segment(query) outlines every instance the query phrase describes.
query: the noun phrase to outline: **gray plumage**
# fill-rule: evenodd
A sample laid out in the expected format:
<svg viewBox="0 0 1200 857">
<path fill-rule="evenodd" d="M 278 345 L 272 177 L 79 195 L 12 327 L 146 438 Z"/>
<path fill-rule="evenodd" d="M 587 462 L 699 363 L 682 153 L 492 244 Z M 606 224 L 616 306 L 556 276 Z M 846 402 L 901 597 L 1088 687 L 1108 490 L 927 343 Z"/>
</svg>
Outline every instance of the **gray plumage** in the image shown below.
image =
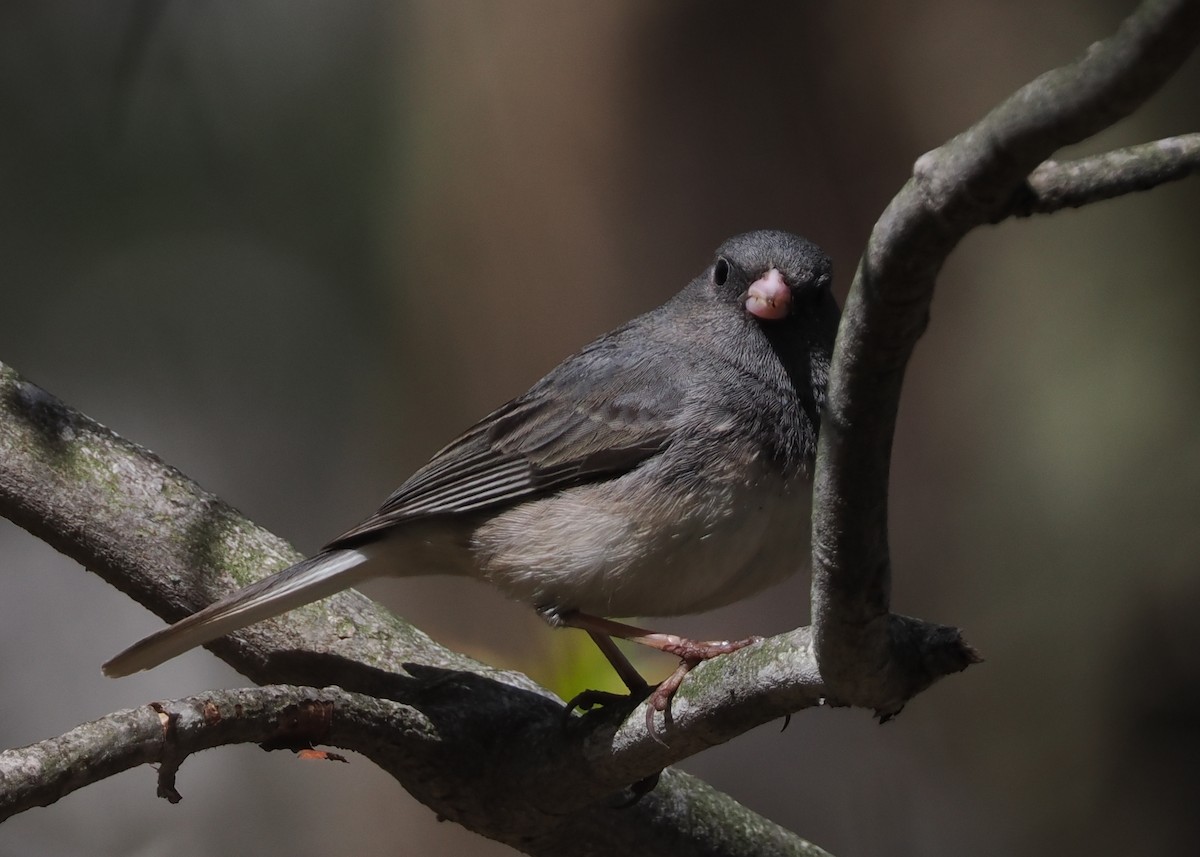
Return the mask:
<svg viewBox="0 0 1200 857">
<path fill-rule="evenodd" d="M 784 232 L 758 231 L 726 241 L 713 264 L 669 302 L 607 334 L 566 360 L 523 395 L 500 407 L 438 453 L 389 497 L 375 514 L 329 544 L 320 554 L 253 585 L 139 642 L 104 666 L 110 676 L 143 670 L 230 631 L 379 575 L 460 574 L 481 578 L 554 618 L 575 611 L 601 616 L 664 615 L 699 612 L 744 598 L 798 570 L 807 560 L 812 465 L 838 311 L 830 291 L 830 263 L 812 243 Z M 749 313 L 745 295 L 751 284 L 774 268 L 790 289 L 790 312 L 776 321 Z"/>
</svg>

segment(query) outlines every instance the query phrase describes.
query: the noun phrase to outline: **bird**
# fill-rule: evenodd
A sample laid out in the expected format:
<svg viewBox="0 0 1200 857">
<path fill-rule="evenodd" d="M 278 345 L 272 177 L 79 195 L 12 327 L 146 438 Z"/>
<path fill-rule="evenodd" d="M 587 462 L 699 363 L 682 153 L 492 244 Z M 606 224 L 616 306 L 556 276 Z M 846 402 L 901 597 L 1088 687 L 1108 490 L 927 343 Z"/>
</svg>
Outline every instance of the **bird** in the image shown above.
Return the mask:
<svg viewBox="0 0 1200 857">
<path fill-rule="evenodd" d="M 812 481 L 817 440 L 840 311 L 832 294 L 830 258 L 813 242 L 781 230 L 757 230 L 725 240 L 703 272 L 667 302 L 602 336 L 559 364 L 525 393 L 502 405 L 444 447 L 397 489 L 374 514 L 332 541 L 317 554 L 243 588 L 130 646 L 102 666 L 114 678 L 149 669 L 196 646 L 380 575 L 454 574 L 480 579 L 535 609 L 550 625 L 583 629 L 595 641 L 632 694 L 648 695 L 647 726 L 653 736 L 655 711 L 669 714 L 670 700 L 691 668 L 762 639 L 697 641 L 620 622 L 615 617 L 665 617 L 703 612 L 744 599 L 794 574 L 809 563 Z M 653 690 L 612 641 L 617 636 L 679 657 L 676 670 Z M 597 701 L 586 692 L 568 704 L 568 711 Z"/>
</svg>

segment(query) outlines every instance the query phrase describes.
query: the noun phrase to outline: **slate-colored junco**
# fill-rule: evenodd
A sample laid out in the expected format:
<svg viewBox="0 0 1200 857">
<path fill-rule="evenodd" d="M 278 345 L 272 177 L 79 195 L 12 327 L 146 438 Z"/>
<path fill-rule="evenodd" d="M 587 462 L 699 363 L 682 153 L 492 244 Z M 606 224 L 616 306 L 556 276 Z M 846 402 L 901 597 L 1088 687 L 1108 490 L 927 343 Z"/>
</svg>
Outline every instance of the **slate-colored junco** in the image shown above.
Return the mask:
<svg viewBox="0 0 1200 857">
<path fill-rule="evenodd" d="M 582 628 L 590 633 L 633 692 L 647 685 L 610 640 L 616 635 L 678 655 L 681 667 L 655 691 L 647 718 L 664 709 L 687 671 L 697 663 L 754 641 L 698 642 L 618 623 L 602 617 L 677 615 L 705 611 L 749 596 L 797 571 L 808 562 L 812 471 L 819 421 L 839 312 L 831 291 L 829 258 L 811 242 L 781 231 L 756 231 L 732 238 L 721 246 L 713 263 L 672 300 L 603 336 L 566 360 L 524 394 L 499 408 L 446 447 L 405 482 L 376 513 L 311 558 L 263 579 L 138 642 L 104 665 L 105 674 L 119 676 L 143 670 L 219 636 L 380 575 L 458 574 L 487 580 L 510 597 L 534 606 L 551 624 Z"/>
</svg>

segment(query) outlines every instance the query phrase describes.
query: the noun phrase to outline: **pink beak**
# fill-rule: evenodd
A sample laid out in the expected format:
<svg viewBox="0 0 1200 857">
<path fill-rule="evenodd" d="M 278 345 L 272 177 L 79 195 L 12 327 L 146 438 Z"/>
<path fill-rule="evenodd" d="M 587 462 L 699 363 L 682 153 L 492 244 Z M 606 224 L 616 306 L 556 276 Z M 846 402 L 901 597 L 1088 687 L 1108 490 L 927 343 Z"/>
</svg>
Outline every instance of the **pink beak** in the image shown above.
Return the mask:
<svg viewBox="0 0 1200 857">
<path fill-rule="evenodd" d="M 791 293 L 781 273 L 776 268 L 772 268 L 752 284 L 743 296 L 747 312 L 761 319 L 768 320 L 776 320 L 784 318 L 789 313 L 791 305 Z"/>
</svg>

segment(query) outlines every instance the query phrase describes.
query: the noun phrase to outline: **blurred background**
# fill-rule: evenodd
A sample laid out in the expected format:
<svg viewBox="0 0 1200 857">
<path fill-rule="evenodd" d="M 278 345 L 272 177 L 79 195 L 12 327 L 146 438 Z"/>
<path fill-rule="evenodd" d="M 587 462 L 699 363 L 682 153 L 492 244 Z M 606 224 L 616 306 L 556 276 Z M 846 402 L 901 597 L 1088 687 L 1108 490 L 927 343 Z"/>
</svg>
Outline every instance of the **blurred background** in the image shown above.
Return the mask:
<svg viewBox="0 0 1200 857">
<path fill-rule="evenodd" d="M 1133 2 L 998 0 L 886 4 L 659 2 L 374 3 L 9 2 L 0 12 L 0 361 L 165 459 L 307 552 L 361 518 L 444 442 L 596 335 L 664 300 L 700 271 L 725 236 L 765 225 L 803 232 L 834 255 L 841 300 L 871 226 L 920 154 L 960 131 L 1023 83 L 1109 34 Z M 951 257 L 909 374 L 896 442 L 892 495 L 896 611 L 961 626 L 988 661 L 931 689 L 884 728 L 860 710 L 811 711 L 704 753 L 683 767 L 839 856 L 1188 851 L 1200 835 L 1194 800 L 1200 792 L 1200 525 L 1200 241 L 1200 179 L 1080 210 L 976 231 Z M 246 747 L 202 753 L 183 766 L 178 807 L 155 798 L 153 770 L 131 771 L 0 826 L 0 855 L 501 854 L 512 852 L 436 818 L 364 759 L 330 766 Z M 104 680 L 99 663 L 161 622 L 7 521 L 0 524 L 0 746 L 24 746 L 118 709 L 244 681 L 203 650 L 130 680 Z M 519 667 L 566 695 L 607 678 L 582 635 L 548 630 L 529 610 L 469 582 L 416 579 L 366 589 L 445 643 L 496 665 Z M 715 614 L 658 624 L 704 638 L 776 633 L 808 622 L 807 578 Z M 1071 155 L 1193 130 L 1200 124 L 1200 63 L 1196 58 L 1142 112 Z M 672 665 L 643 661 L 652 676 Z"/>
</svg>

